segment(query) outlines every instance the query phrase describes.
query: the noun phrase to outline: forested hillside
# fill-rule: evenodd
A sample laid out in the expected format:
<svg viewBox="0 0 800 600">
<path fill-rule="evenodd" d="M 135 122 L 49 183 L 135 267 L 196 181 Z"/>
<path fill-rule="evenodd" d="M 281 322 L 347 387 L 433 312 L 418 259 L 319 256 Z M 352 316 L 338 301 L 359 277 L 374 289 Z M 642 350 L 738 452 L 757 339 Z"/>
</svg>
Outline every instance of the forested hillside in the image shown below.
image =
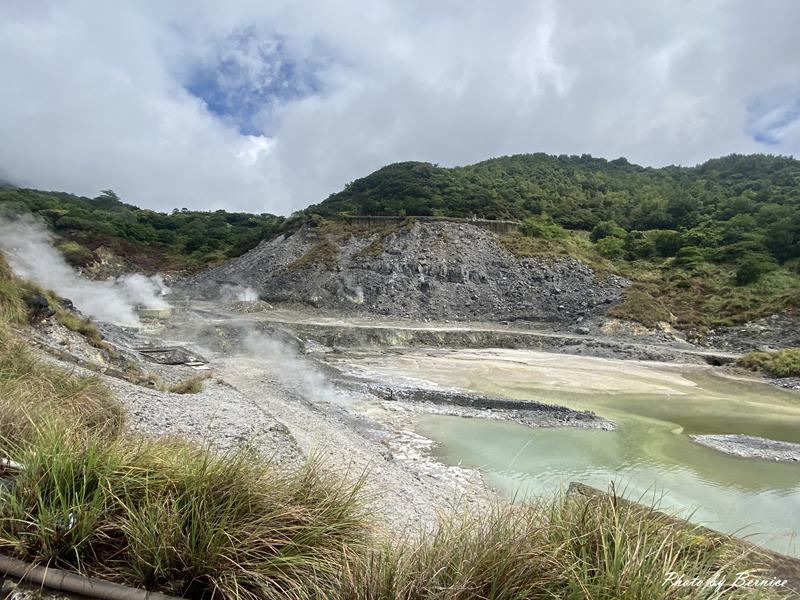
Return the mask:
<svg viewBox="0 0 800 600">
<path fill-rule="evenodd" d="M 197 269 L 243 253 L 265 239 L 341 215 L 429 215 L 521 220 L 521 233 L 502 237 L 501 242 L 518 257 L 566 253 L 583 260 L 601 272 L 614 272 L 633 280 L 623 303 L 612 309 L 612 314 L 652 325 L 665 321 L 692 330 L 739 322 L 797 307 L 800 303 L 800 161 L 785 157 L 758 155 L 732 155 L 692 167 L 644 168 L 620 159 L 609 161 L 589 156 L 555 156 L 533 154 L 496 158 L 465 167 L 443 168 L 426 163 L 408 162 L 389 165 L 350 184 L 324 201 L 289 217 L 175 209 L 169 215 L 125 204 L 110 190 L 95 198 L 24 189 L 0 189 L 0 209 L 28 210 L 42 217 L 61 238 L 61 250 L 78 267 L 93 260 L 97 247 L 106 246 L 144 270 Z"/>
<path fill-rule="evenodd" d="M 65 193 L 9 188 L 0 190 L 0 210 L 14 212 L 32 212 L 44 220 L 62 240 L 60 247 L 70 262 L 76 266 L 83 266 L 93 259 L 92 251 L 103 245 L 146 270 L 197 268 L 228 258 L 238 256 L 258 244 L 261 239 L 272 237 L 283 222 L 283 218 L 268 214 L 229 213 L 225 211 L 203 212 L 176 208 L 169 214 L 139 208 L 121 201 L 113 191 L 105 191 L 95 198 L 87 198 Z"/>
<path fill-rule="evenodd" d="M 499 219 L 542 218 L 572 230 L 594 231 L 596 240 L 609 234 L 626 239 L 625 251 L 639 257 L 655 251 L 670 255 L 685 247 L 716 249 L 726 245 L 726 257 L 737 257 L 751 251 L 769 255 L 780 261 L 800 256 L 800 162 L 791 158 L 760 155 L 734 155 L 709 161 L 697 167 L 644 168 L 620 159 L 609 161 L 589 156 L 550 156 L 543 153 L 496 158 L 465 167 L 448 169 L 425 163 L 407 162 L 390 165 L 354 182 L 307 211 L 325 216 L 340 214 L 367 215 L 437 215 Z M 641 240 L 639 233 L 656 230 L 679 233 L 656 236 L 658 248 Z"/>
<path fill-rule="evenodd" d="M 785 157 L 761 155 L 732 155 L 692 167 L 644 168 L 622 158 L 610 161 L 589 156 L 555 156 L 531 154 L 497 158 L 461 168 L 443 168 L 426 163 L 410 162 L 392 164 L 347 185 L 345 189 L 306 211 L 306 215 L 433 215 L 521 220 L 523 235 L 506 237 L 505 245 L 517 255 L 572 254 L 600 268 L 615 271 L 634 280 L 625 302 L 611 312 L 649 324 L 666 321 L 691 328 L 742 321 L 799 305 L 800 294 L 800 161 Z"/>
</svg>

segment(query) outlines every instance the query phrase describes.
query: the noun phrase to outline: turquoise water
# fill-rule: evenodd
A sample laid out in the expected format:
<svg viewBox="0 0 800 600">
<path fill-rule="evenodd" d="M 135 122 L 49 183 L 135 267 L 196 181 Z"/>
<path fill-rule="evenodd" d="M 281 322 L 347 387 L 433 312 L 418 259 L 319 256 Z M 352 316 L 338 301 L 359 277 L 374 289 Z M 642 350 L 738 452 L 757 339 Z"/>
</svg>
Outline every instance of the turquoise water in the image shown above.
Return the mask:
<svg viewBox="0 0 800 600">
<path fill-rule="evenodd" d="M 536 429 L 510 422 L 428 415 L 420 416 L 416 431 L 438 442 L 438 453 L 445 462 L 480 468 L 488 482 L 506 495 L 549 494 L 575 480 L 606 490 L 611 482 L 629 498 L 650 502 L 656 499 L 662 508 L 719 530 L 740 535 L 784 553 L 800 555 L 800 464 L 729 456 L 694 443 L 687 436 L 691 433 L 741 433 L 800 443 L 800 394 L 759 382 L 723 378 L 706 369 L 687 369 L 577 357 L 556 357 L 532 352 L 487 350 L 442 352 L 362 360 L 369 369 L 382 375 L 401 374 L 449 386 L 518 399 L 531 399 L 591 410 L 617 423 L 616 431 L 551 428 Z"/>
</svg>

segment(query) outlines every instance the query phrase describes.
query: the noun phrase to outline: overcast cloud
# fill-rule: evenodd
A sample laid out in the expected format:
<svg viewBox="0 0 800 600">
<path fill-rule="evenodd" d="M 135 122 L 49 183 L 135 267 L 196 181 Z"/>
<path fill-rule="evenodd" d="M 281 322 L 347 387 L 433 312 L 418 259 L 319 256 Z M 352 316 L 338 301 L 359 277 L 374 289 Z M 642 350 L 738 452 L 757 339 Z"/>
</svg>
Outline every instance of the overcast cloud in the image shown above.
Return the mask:
<svg viewBox="0 0 800 600">
<path fill-rule="evenodd" d="M 287 213 L 321 200 L 348 182 L 394 160 L 423 160 L 450 166 L 519 152 L 586 153 L 649 165 L 692 164 L 736 151 L 800 155 L 800 3 L 790 0 L 768 2 L 659 0 L 540 2 L 529 0 L 469 1 L 244 0 L 177 2 L 137 0 L 0 0 L 0 171 L 19 184 L 91 195 L 110 187 L 130 203 L 163 210 L 179 207 Z"/>
</svg>

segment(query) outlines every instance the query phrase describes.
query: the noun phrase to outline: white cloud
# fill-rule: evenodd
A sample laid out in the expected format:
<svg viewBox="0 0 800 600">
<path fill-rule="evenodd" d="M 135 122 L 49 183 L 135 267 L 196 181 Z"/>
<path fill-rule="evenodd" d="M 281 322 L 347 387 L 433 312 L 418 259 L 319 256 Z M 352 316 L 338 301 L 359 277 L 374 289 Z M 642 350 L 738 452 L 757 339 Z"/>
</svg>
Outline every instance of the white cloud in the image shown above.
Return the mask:
<svg viewBox="0 0 800 600">
<path fill-rule="evenodd" d="M 325 3 L 247 0 L 185 2 L 45 0 L 0 5 L 0 170 L 32 186 L 90 194 L 110 187 L 131 203 L 168 210 L 174 207 L 223 208 L 286 213 L 324 198 L 349 181 L 394 160 L 425 160 L 451 166 L 515 152 L 590 153 L 611 158 L 622 155 L 644 164 L 694 163 L 729 152 L 799 153 L 798 123 L 782 121 L 773 145 L 754 140 L 753 124 L 776 122 L 766 112 L 752 115 L 754 98 L 774 109 L 797 99 L 784 96 L 800 82 L 800 42 L 793 25 L 800 21 L 800 5 L 790 0 L 777 0 L 766 7 L 741 0 L 700 3 L 675 0 L 565 3 L 510 0 L 495 2 L 406 2 L 339 0 Z M 234 117 L 219 117 L 185 89 L 199 64 L 207 69 L 226 59 L 239 66 L 219 78 L 228 103 L 247 88 L 247 103 L 263 96 L 263 106 L 248 107 L 262 135 L 242 135 Z M 317 84 L 285 96 L 273 93 L 282 61 L 293 64 L 298 78 L 312 77 Z M 245 44 L 230 46 L 241 30 L 254 32 Z"/>
</svg>

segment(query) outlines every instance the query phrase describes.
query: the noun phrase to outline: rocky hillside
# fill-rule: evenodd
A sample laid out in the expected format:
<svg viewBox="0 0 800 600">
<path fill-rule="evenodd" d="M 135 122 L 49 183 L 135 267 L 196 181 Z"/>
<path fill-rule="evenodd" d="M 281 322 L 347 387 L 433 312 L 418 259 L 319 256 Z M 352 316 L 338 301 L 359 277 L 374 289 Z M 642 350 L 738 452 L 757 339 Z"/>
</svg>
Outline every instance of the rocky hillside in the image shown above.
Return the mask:
<svg viewBox="0 0 800 600">
<path fill-rule="evenodd" d="M 468 224 L 444 222 L 412 222 L 377 231 L 333 232 L 329 226 L 317 227 L 305 226 L 291 235 L 266 241 L 244 255 L 202 273 L 192 280 L 193 292 L 206 297 L 215 297 L 225 285 L 240 285 L 254 288 L 262 299 L 269 301 L 294 301 L 319 307 L 423 318 L 450 319 L 527 319 L 576 323 L 588 317 L 603 314 L 620 299 L 626 280 L 615 276 L 597 277 L 591 268 L 576 259 L 565 257 L 543 257 L 518 259 L 505 249 L 490 232 Z"/>
</svg>

